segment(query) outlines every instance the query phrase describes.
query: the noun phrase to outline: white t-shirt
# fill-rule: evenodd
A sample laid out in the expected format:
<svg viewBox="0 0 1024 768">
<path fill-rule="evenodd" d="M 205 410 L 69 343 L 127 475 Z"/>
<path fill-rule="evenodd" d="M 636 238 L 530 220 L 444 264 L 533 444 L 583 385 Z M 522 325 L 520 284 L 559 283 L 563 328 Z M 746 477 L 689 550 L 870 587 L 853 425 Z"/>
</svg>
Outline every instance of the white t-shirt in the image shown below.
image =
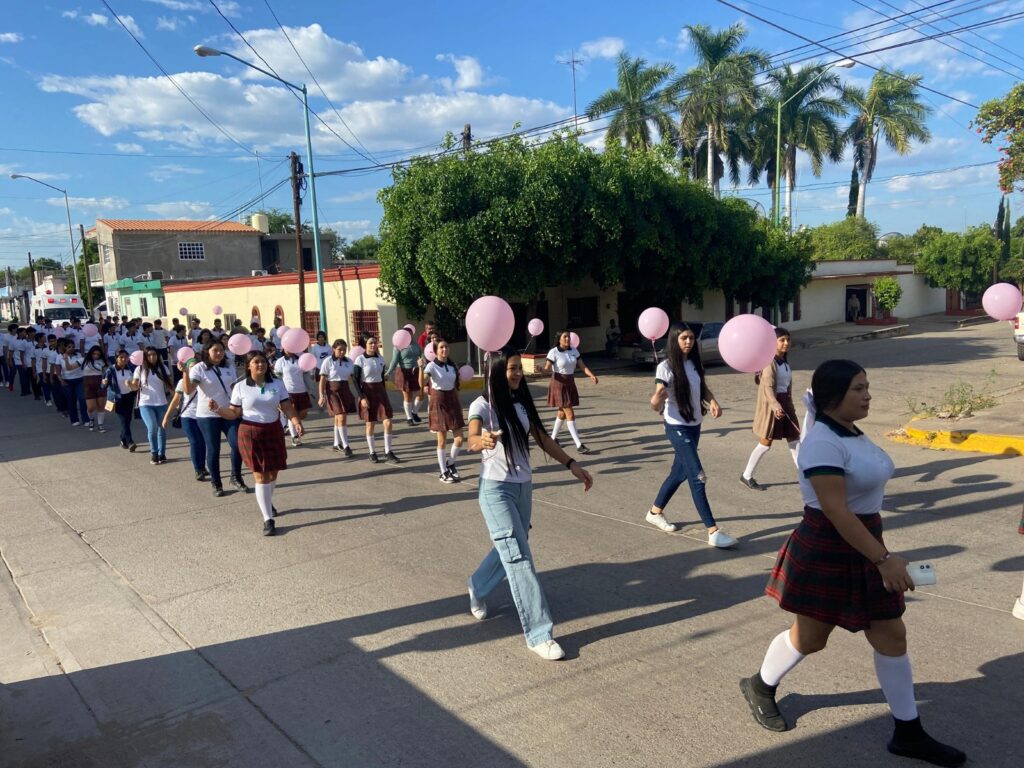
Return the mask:
<svg viewBox="0 0 1024 768">
<path fill-rule="evenodd" d="M 788 392 L 792 384 L 792 370 L 790 366 L 787 362 L 780 362 L 776 361 L 776 384 L 775 388 L 776 394 L 784 394 Z"/>
<path fill-rule="evenodd" d="M 140 366 L 133 373 L 133 379 L 140 383 L 138 402 L 138 406 L 162 406 L 168 403 L 164 382 L 155 372 L 149 373 Z"/>
<path fill-rule="evenodd" d="M 64 355 L 58 355 L 58 366 L 60 367 L 62 378 L 67 381 L 80 379 L 84 376 L 84 372 L 81 367 L 84 361 L 81 355 L 75 352 L 67 356 L 67 362 L 79 366 L 79 367 L 70 370 L 65 363 Z"/>
<path fill-rule="evenodd" d="M 366 383 L 379 383 L 383 381 L 384 372 L 387 366 L 382 355 L 378 354 L 372 358 L 361 354 L 354 362 L 354 366 L 361 369 L 362 373 L 362 381 Z"/>
<path fill-rule="evenodd" d="M 179 338 L 176 334 L 172 334 L 168 340 L 167 345 L 169 350 L 174 354 L 175 358 L 179 349 L 191 346 L 190 345 L 187 335 Z"/>
<path fill-rule="evenodd" d="M 353 362 L 346 357 L 341 360 L 331 357 L 323 361 L 320 367 L 321 375 L 327 377 L 328 381 L 347 381 L 351 378 L 354 368 Z"/>
<path fill-rule="evenodd" d="M 458 370 L 450 361 L 447 365 L 443 365 L 435 361 L 431 361 L 425 366 L 424 371 L 427 376 L 429 376 L 431 388 L 440 391 L 449 391 L 454 389 L 458 378 Z"/>
<path fill-rule="evenodd" d="M 41 374 L 48 370 L 50 355 L 50 350 L 46 347 L 38 347 L 34 350 L 33 355 L 34 367 L 36 372 Z"/>
<path fill-rule="evenodd" d="M 804 504 L 817 509 L 821 507 L 809 478 L 818 475 L 841 475 L 845 477 L 848 509 L 856 515 L 870 515 L 881 511 L 886 482 L 894 475 L 895 466 L 889 455 L 862 433 L 850 431 L 820 413 L 814 425 L 805 436 L 800 447 L 798 463 L 800 488 Z"/>
<path fill-rule="evenodd" d="M 20 339 L 15 341 L 16 347 L 16 360 L 17 364 L 26 367 L 31 367 L 34 354 L 33 350 L 35 346 L 34 341 L 27 339 Z"/>
<path fill-rule="evenodd" d="M 121 335 L 118 333 L 111 332 L 111 333 L 104 334 L 102 338 L 106 353 L 108 357 L 114 357 L 122 347 L 123 343 Z"/>
<path fill-rule="evenodd" d="M 283 382 L 286 390 L 290 393 L 308 393 L 303 372 L 299 366 L 297 359 L 289 359 L 282 357 L 274 365 L 274 372 Z"/>
<path fill-rule="evenodd" d="M 547 356 L 547 360 L 551 362 L 555 373 L 566 375 L 570 375 L 574 373 L 577 366 L 577 362 L 581 356 L 577 349 L 573 348 L 563 351 L 558 346 L 550 350 Z"/>
<path fill-rule="evenodd" d="M 279 419 L 279 407 L 281 402 L 289 399 L 289 395 L 282 381 L 277 379 L 267 382 L 262 386 L 248 384 L 246 380 L 242 379 L 237 382 L 232 391 L 230 402 L 232 406 L 241 407 L 243 420 L 264 424 L 273 423 Z"/>
<path fill-rule="evenodd" d="M 329 345 L 312 344 L 309 351 L 316 357 L 318 361 L 322 361 L 331 356 L 333 353 L 332 347 Z"/>
<path fill-rule="evenodd" d="M 503 482 L 525 483 L 531 481 L 532 473 L 529 455 L 513 450 L 514 467 L 509 468 L 503 445 L 501 435 L 493 449 L 482 451 L 480 478 Z M 471 405 L 469 411 L 469 420 L 480 419 L 484 430 L 498 429 L 498 421 L 490 405 L 484 397 L 480 395 Z M 529 420 L 525 407 L 517 402 L 514 407 L 524 430 L 529 431 Z"/>
<path fill-rule="evenodd" d="M 103 376 L 106 371 L 105 359 L 98 361 L 90 359 L 87 359 L 83 366 L 84 376 L 89 377 L 94 377 Z"/>
<path fill-rule="evenodd" d="M 693 420 L 689 421 L 683 418 L 675 397 L 674 376 L 669 360 L 663 360 L 658 366 L 656 372 L 656 382 L 663 384 L 667 392 L 667 399 L 664 411 L 664 419 L 666 423 L 673 425 L 695 426 L 702 423 L 700 376 L 692 362 L 688 359 L 684 363 L 684 369 L 689 383 L 690 399 L 693 415 Z"/>
<path fill-rule="evenodd" d="M 154 329 L 150 335 L 152 346 L 157 349 L 166 349 L 168 346 L 168 334 L 166 330 L 162 329 Z"/>
<path fill-rule="evenodd" d="M 48 368 L 51 372 L 54 367 L 60 369 L 62 361 L 61 355 L 57 353 L 55 349 L 50 349 L 48 352 L 48 357 L 47 362 Z"/>
<path fill-rule="evenodd" d="M 118 386 L 119 394 L 126 395 L 132 391 L 130 387 L 129 383 L 133 378 L 133 370 L 127 366 L 123 369 L 117 369 L 115 366 L 114 371 L 114 378 Z"/>
<path fill-rule="evenodd" d="M 190 340 L 193 345 L 197 343 L 202 332 L 202 328 L 194 328 L 189 330 L 187 336 Z M 218 331 L 222 334 L 224 332 Z"/>
<path fill-rule="evenodd" d="M 191 395 L 185 393 L 184 389 L 183 380 L 179 380 L 174 391 L 180 395 L 181 409 L 180 414 L 182 418 L 189 418 L 193 419 L 197 418 L 198 402 L 202 393 L 194 390 Z"/>
<path fill-rule="evenodd" d="M 231 389 L 235 380 L 234 369 L 229 366 L 223 366 L 210 368 L 204 363 L 198 363 L 189 369 L 188 374 L 191 382 L 199 387 L 201 394 L 198 399 L 197 418 L 220 418 L 220 415 L 210 410 L 208 400 L 214 400 L 220 409 L 229 406 Z"/>
<path fill-rule="evenodd" d="M 147 339 L 145 337 L 141 332 L 137 331 L 133 334 L 125 334 L 123 340 L 125 348 L 130 353 L 143 348 L 148 345 Z"/>
</svg>

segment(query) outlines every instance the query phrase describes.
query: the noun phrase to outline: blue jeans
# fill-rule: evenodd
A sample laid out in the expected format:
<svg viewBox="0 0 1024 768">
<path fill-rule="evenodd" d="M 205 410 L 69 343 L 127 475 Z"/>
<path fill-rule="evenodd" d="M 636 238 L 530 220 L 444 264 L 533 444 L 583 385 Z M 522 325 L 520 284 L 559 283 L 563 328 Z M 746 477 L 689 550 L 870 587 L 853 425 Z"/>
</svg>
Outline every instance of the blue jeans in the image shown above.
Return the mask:
<svg viewBox="0 0 1024 768">
<path fill-rule="evenodd" d="M 87 408 L 84 397 L 84 384 L 81 378 L 77 379 L 65 380 L 64 387 L 68 414 L 69 418 L 72 423 L 83 421 L 87 418 Z"/>
<path fill-rule="evenodd" d="M 226 436 L 231 452 L 231 478 L 240 478 L 242 471 L 242 463 L 237 444 L 237 437 L 239 424 L 239 420 L 228 420 L 218 417 L 212 418 L 197 418 L 198 425 L 205 443 L 206 465 L 207 470 L 210 475 L 211 484 L 216 487 L 221 487 L 220 460 L 221 435 Z"/>
<path fill-rule="evenodd" d="M 552 638 L 553 624 L 544 593 L 536 573 L 528 540 L 528 535 L 532 513 L 532 483 L 517 483 L 480 479 L 479 484 L 479 503 L 494 546 L 471 577 L 471 584 L 476 597 L 483 599 L 507 577 L 511 594 L 519 615 L 528 646 L 534 646 Z"/>
<path fill-rule="evenodd" d="M 151 453 L 161 456 L 165 455 L 166 443 L 166 430 L 160 425 L 167 408 L 166 404 L 158 406 L 144 405 L 139 408 L 143 420 L 147 430 L 147 437 Z"/>
<path fill-rule="evenodd" d="M 673 425 L 666 423 L 665 428 L 667 436 L 675 451 L 675 458 L 669 475 L 663 483 L 656 498 L 654 506 L 662 509 L 666 507 L 676 491 L 683 482 L 688 482 L 695 507 L 704 525 L 709 528 L 717 526 L 706 495 L 706 481 L 703 468 L 698 455 L 698 447 L 701 431 L 700 426 Z"/>
<path fill-rule="evenodd" d="M 193 418 L 183 417 L 181 420 L 182 428 L 188 440 L 190 448 L 190 456 L 195 472 L 199 473 L 205 470 L 205 465 L 206 451 L 204 438 L 201 430 L 198 424 L 198 419 Z"/>
</svg>

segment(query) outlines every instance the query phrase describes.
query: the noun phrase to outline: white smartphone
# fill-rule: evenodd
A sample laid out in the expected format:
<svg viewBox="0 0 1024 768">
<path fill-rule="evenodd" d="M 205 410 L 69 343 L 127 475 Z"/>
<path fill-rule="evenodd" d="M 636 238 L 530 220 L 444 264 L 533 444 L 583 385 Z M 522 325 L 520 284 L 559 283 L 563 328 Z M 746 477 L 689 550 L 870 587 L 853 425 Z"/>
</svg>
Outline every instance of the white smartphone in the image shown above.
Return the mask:
<svg viewBox="0 0 1024 768">
<path fill-rule="evenodd" d="M 937 584 L 937 576 L 935 567 L 931 562 L 925 561 L 908 563 L 907 569 L 915 586 L 930 586 Z"/>
</svg>

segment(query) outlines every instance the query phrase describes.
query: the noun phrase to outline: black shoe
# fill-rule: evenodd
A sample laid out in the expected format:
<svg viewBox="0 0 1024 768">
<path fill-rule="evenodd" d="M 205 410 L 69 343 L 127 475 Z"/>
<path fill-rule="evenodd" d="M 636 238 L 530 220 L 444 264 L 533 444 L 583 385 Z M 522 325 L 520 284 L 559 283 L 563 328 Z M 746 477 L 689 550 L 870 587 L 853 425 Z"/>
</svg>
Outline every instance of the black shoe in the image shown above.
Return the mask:
<svg viewBox="0 0 1024 768">
<path fill-rule="evenodd" d="M 590 449 L 584 444 L 581 444 L 577 449 L 578 454 L 587 455 L 591 453 Z"/>
<path fill-rule="evenodd" d="M 159 463 L 159 458 L 157 454 L 153 453 L 151 453 L 151 459 L 150 461 L 151 465 L 158 465 Z"/>
<path fill-rule="evenodd" d="M 399 464 L 402 462 L 393 451 L 392 451 L 385 454 L 385 458 L 387 463 L 394 464 Z"/>
<path fill-rule="evenodd" d="M 263 536 L 273 536 L 275 533 L 275 523 L 273 519 L 264 521 L 263 532 Z"/>
<path fill-rule="evenodd" d="M 421 423 L 421 417 L 414 411 L 412 415 L 412 417 L 413 421 L 417 424 Z"/>
<path fill-rule="evenodd" d="M 210 476 L 207 470 L 204 469 L 200 471 L 198 479 L 204 482 L 210 480 Z"/>
<path fill-rule="evenodd" d="M 763 727 L 771 731 L 780 732 L 789 730 L 789 726 L 777 707 L 775 695 L 776 687 L 764 684 L 758 673 L 753 677 L 741 679 L 739 686 L 750 708 L 755 720 Z"/>
<path fill-rule="evenodd" d="M 165 455 L 161 454 L 158 457 L 158 463 L 161 464 L 165 464 L 167 460 Z"/>
<path fill-rule="evenodd" d="M 204 473 L 202 472 L 195 472 L 195 478 L 197 482 L 203 482 L 206 478 L 203 477 Z"/>
<path fill-rule="evenodd" d="M 374 452 L 369 454 L 369 460 L 370 462 L 375 464 L 380 463 L 380 461 L 378 457 L 378 454 Z"/>
<path fill-rule="evenodd" d="M 129 446 L 127 442 L 121 440 L 119 444 L 122 449 L 128 449 Z"/>
<path fill-rule="evenodd" d="M 338 445 L 333 445 L 332 450 L 332 451 L 336 453 L 340 453 L 342 452 L 342 448 Z"/>
<path fill-rule="evenodd" d="M 937 741 L 926 733 L 921 726 L 919 717 L 911 721 L 896 720 L 894 734 L 887 746 L 889 752 L 895 755 L 917 759 L 939 766 L 954 767 L 962 765 L 966 760 L 966 755 L 963 751 Z"/>
<path fill-rule="evenodd" d="M 353 455 L 352 449 L 350 447 L 346 447 L 342 450 L 346 458 L 351 458 Z"/>
<path fill-rule="evenodd" d="M 741 475 L 740 480 L 741 484 L 748 488 L 752 490 L 763 491 L 765 490 L 765 487 L 756 482 L 753 478 L 747 479 Z"/>
<path fill-rule="evenodd" d="M 455 464 L 451 463 L 447 463 L 446 467 L 448 472 L 456 482 L 461 479 L 457 468 Z"/>
<path fill-rule="evenodd" d="M 129 443 L 127 447 L 129 451 L 130 452 L 134 453 L 137 449 L 137 445 L 133 442 Z"/>
<path fill-rule="evenodd" d="M 232 477 L 230 481 L 231 485 L 236 489 L 243 492 L 247 492 L 249 489 L 245 484 L 241 477 Z"/>
<path fill-rule="evenodd" d="M 272 518 L 276 518 L 279 514 L 277 509 L 275 508 L 277 507 L 272 506 Z"/>
<path fill-rule="evenodd" d="M 214 497 L 223 497 L 225 494 L 223 487 L 219 485 L 213 485 L 212 488 L 212 493 Z"/>
<path fill-rule="evenodd" d="M 455 482 L 455 481 L 449 469 L 439 474 L 439 481 L 446 484 L 451 484 Z"/>
<path fill-rule="evenodd" d="M 414 419 L 410 418 L 406 422 L 408 426 L 415 426 L 417 422 Z"/>
</svg>

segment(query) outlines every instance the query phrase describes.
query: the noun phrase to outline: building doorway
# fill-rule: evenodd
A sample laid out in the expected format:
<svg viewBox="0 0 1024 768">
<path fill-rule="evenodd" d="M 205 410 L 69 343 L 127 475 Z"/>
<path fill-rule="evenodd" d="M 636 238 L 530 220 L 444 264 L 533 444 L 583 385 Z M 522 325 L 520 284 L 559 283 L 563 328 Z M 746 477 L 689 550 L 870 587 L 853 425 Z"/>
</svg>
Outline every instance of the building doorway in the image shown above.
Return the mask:
<svg viewBox="0 0 1024 768">
<path fill-rule="evenodd" d="M 845 290 L 845 316 L 846 322 L 854 322 L 869 316 L 869 286 L 847 286 Z"/>
</svg>

